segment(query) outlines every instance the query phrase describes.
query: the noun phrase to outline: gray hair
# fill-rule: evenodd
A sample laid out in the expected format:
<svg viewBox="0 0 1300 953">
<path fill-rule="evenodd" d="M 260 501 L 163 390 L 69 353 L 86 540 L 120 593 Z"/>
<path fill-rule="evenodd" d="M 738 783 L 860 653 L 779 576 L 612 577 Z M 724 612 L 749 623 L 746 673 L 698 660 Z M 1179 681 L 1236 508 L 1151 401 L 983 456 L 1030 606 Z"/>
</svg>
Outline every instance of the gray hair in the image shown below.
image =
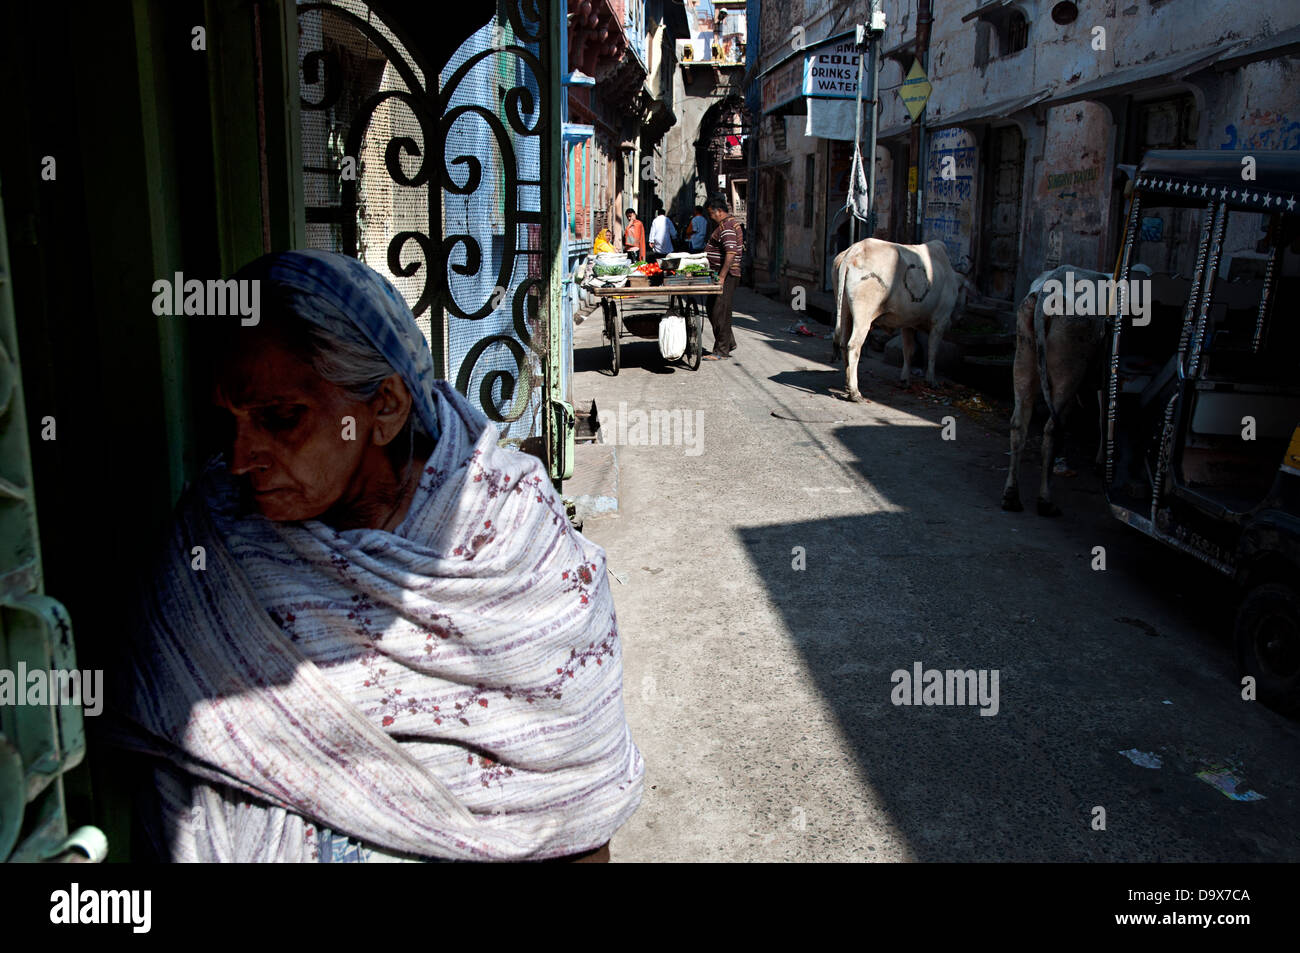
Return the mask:
<svg viewBox="0 0 1300 953">
<path fill-rule="evenodd" d="M 384 380 L 396 372 L 367 340 L 359 340 L 352 335 L 339 335 L 336 331 L 312 324 L 307 332 L 310 362 L 317 373 L 324 379 L 341 388 L 354 400 L 365 401 L 374 396 Z"/>
<path fill-rule="evenodd" d="M 354 400 L 367 401 L 374 397 L 384 380 L 397 372 L 354 322 L 319 308 L 309 296 L 291 293 L 283 299 L 283 314 L 289 318 L 287 332 L 292 346 L 324 380 L 340 388 Z M 407 423 L 413 435 L 430 436 L 413 405 Z"/>
</svg>

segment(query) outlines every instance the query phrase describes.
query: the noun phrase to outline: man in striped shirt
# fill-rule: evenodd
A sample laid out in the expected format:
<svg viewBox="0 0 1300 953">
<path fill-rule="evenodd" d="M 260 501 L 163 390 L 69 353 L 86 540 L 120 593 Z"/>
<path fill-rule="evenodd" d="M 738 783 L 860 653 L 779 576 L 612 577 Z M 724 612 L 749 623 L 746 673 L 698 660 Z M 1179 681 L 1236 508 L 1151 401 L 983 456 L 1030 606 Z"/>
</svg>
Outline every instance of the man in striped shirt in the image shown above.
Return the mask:
<svg viewBox="0 0 1300 953">
<path fill-rule="evenodd" d="M 714 351 L 705 359 L 720 360 L 729 358 L 736 345 L 731 325 L 733 295 L 740 276 L 740 263 L 743 241 L 739 222 L 731 216 L 725 198 L 715 195 L 706 205 L 706 213 L 715 226 L 706 243 L 705 249 L 711 268 L 718 270 L 721 293 L 714 297 L 710 318 L 714 335 Z"/>
</svg>

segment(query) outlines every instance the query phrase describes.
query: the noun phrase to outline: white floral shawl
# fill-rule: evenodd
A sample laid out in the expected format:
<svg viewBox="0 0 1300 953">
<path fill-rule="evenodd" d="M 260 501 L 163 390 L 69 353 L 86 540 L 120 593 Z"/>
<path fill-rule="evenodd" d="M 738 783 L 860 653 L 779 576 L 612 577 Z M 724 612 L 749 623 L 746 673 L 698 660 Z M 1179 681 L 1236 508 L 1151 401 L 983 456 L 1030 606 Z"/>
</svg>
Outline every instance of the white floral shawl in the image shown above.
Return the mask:
<svg viewBox="0 0 1300 953">
<path fill-rule="evenodd" d="M 438 438 L 407 517 L 395 531 L 333 529 L 318 521 L 276 523 L 245 511 L 235 479 L 216 461 L 182 502 L 163 565 L 147 603 L 144 637 L 134 654 L 126 711 L 139 729 L 133 747 L 165 755 L 173 767 L 161 774 L 168 852 L 173 860 L 315 860 L 315 829 L 324 826 L 392 857 L 491 860 L 541 859 L 578 853 L 605 844 L 639 804 L 644 767 L 626 724 L 621 695 L 621 651 L 603 551 L 573 529 L 539 459 L 498 446 L 497 429 L 448 384 L 430 381 L 424 367 L 404 373 Z M 360 319 L 399 324 L 391 298 Z M 323 263 L 294 263 L 317 280 Z M 411 321 L 395 338 L 410 352 Z"/>
</svg>

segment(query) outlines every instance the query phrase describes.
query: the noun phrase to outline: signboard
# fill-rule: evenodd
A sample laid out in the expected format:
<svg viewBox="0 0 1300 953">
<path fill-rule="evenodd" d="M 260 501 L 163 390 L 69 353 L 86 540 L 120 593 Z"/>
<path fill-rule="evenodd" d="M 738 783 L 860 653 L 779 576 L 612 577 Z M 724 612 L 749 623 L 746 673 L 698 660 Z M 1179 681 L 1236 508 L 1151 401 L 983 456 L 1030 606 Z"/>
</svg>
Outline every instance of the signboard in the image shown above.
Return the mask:
<svg viewBox="0 0 1300 953">
<path fill-rule="evenodd" d="M 975 184 L 978 157 L 975 139 L 969 131 L 959 128 L 947 128 L 934 133 L 929 143 L 926 179 L 926 201 L 923 219 L 923 235 L 927 241 L 937 239 L 945 244 L 951 263 L 960 272 L 967 272 L 973 259 L 972 239 L 975 219 Z"/>
<path fill-rule="evenodd" d="M 800 81 L 804 62 L 796 57 L 783 64 L 764 78 L 762 88 L 762 107 L 764 112 L 770 112 L 794 100 L 802 97 Z"/>
<path fill-rule="evenodd" d="M 804 96 L 815 98 L 838 99 L 856 99 L 858 88 L 859 55 L 855 49 L 854 39 L 850 37 L 830 45 L 820 47 L 805 56 L 802 91 Z"/>
<path fill-rule="evenodd" d="M 920 60 L 916 58 L 911 69 L 899 89 L 899 94 L 914 122 L 924 108 L 933 88 L 920 64 Z"/>
</svg>

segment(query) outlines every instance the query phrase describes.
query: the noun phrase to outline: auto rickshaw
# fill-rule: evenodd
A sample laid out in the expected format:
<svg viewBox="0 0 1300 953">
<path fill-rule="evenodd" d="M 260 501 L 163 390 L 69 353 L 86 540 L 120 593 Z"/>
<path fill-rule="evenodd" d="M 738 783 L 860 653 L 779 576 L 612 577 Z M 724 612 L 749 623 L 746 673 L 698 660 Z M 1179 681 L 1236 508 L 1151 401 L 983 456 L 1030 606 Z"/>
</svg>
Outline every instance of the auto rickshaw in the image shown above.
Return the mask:
<svg viewBox="0 0 1300 953">
<path fill-rule="evenodd" d="M 1106 377 L 1105 490 L 1112 513 L 1130 526 L 1212 566 L 1236 581 L 1240 598 L 1233 626 L 1244 688 L 1273 708 L 1290 713 L 1300 712 L 1300 152 L 1150 151 L 1136 170 L 1116 276 L 1119 293 Z M 1144 279 L 1140 264 L 1151 270 L 1145 305 L 1132 308 L 1129 277 Z"/>
</svg>

